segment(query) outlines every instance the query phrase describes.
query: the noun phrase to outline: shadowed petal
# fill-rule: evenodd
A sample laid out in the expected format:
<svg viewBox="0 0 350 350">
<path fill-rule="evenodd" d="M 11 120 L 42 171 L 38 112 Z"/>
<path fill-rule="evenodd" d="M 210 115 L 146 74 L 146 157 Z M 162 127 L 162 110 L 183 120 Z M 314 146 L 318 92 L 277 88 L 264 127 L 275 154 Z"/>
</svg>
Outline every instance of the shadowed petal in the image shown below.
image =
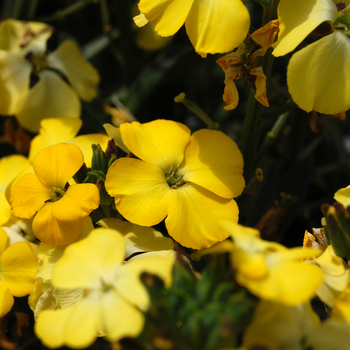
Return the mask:
<svg viewBox="0 0 350 350">
<path fill-rule="evenodd" d="M 169 235 L 182 245 L 195 249 L 203 249 L 223 240 L 229 236 L 229 233 L 221 228 L 219 221 L 225 219 L 236 222 L 238 221 L 238 207 L 234 200 L 225 199 L 201 187 L 194 184 L 185 184 L 172 192 L 169 202 L 168 216 L 165 221 Z"/>
<path fill-rule="evenodd" d="M 73 41 L 66 40 L 52 53 L 47 57 L 48 64 L 50 68 L 54 68 L 63 73 L 82 100 L 90 101 L 96 97 L 96 92 L 94 88 L 99 82 L 99 75 L 96 69 L 87 61 L 86 61 L 78 47 Z"/>
<path fill-rule="evenodd" d="M 6 284 L 0 281 L 0 317 L 2 317 L 6 315 L 11 309 L 14 303 L 14 299 L 11 293 Z"/>
<path fill-rule="evenodd" d="M 51 118 L 64 116 L 69 117 L 79 117 L 81 112 L 81 103 L 76 92 L 53 71 L 46 70 L 39 73 L 39 82 L 32 87 L 19 101 L 20 109 L 16 115 L 19 122 L 24 128 L 34 133 L 39 132 L 40 126 L 40 121 L 44 118 Z"/>
<path fill-rule="evenodd" d="M 278 10 L 279 28 L 278 41 L 272 46 L 276 48 L 273 52 L 273 56 L 282 56 L 292 51 L 318 26 L 323 22 L 329 21 L 333 23 L 337 17 L 337 11 L 336 6 L 333 1 L 325 0 L 295 0 L 291 1 L 283 0 L 279 2 Z"/>
<path fill-rule="evenodd" d="M 335 114 L 350 109 L 350 72 L 348 68 L 350 65 L 350 43 L 349 38 L 338 30 L 336 30 L 331 34 L 326 36 L 302 49 L 293 55 L 288 66 L 287 75 L 287 82 L 289 90 L 294 102 L 302 109 L 308 112 L 314 110 L 321 113 L 330 114 Z"/>
<path fill-rule="evenodd" d="M 165 179 L 164 172 L 159 168 L 151 164 L 136 159 L 128 158 L 122 158 L 115 161 L 109 169 L 107 175 L 105 184 L 107 192 L 112 196 L 117 197 L 115 199 L 117 210 L 128 220 L 139 225 L 150 226 L 157 224 L 164 219 L 167 214 L 168 206 L 168 202 L 171 191 Z"/>
</svg>

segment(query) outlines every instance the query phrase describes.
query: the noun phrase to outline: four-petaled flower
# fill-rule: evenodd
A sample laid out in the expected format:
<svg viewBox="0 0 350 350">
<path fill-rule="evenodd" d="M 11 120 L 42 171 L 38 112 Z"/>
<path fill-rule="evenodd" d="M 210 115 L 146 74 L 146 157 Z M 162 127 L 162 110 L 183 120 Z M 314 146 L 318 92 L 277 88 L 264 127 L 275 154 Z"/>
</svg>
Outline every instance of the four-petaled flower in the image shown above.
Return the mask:
<svg viewBox="0 0 350 350">
<path fill-rule="evenodd" d="M 120 130 L 123 141 L 126 146 L 138 159 L 130 157 L 119 159 L 112 164 L 107 173 L 105 185 L 109 195 L 114 196 L 117 209 L 126 219 L 139 225 L 150 226 L 157 224 L 166 217 L 165 223 L 170 236 L 184 246 L 196 249 L 207 247 L 226 238 L 229 234 L 218 225 L 218 219 L 225 219 L 238 222 L 238 208 L 236 203 L 232 198 L 239 196 L 243 190 L 245 184 L 243 176 L 243 158 L 235 142 L 220 131 L 203 129 L 196 132 L 191 136 L 190 130 L 183 124 L 167 120 L 157 120 L 149 123 L 141 124 L 137 122 L 121 124 Z"/>
<path fill-rule="evenodd" d="M 93 184 L 74 184 L 69 186 L 67 183 L 71 179 L 84 163 L 83 155 L 80 149 L 74 144 L 65 144 L 61 143 L 46 148 L 37 153 L 33 161 L 33 168 L 35 173 L 28 173 L 22 176 L 14 186 L 11 192 L 10 202 L 12 209 L 12 214 L 17 217 L 25 219 L 29 219 L 35 215 L 33 222 L 33 231 L 37 238 L 43 242 L 48 244 L 57 245 L 68 244 L 74 241 L 80 234 L 82 227 L 82 219 L 88 215 L 99 206 L 100 198 L 98 188 Z"/>
</svg>

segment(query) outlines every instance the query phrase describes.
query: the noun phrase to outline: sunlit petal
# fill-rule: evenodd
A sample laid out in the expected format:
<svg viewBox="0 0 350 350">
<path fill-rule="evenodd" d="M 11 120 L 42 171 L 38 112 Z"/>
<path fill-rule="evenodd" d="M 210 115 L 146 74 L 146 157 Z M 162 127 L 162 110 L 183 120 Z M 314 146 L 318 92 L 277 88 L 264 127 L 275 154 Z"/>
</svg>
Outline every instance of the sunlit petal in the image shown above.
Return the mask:
<svg viewBox="0 0 350 350">
<path fill-rule="evenodd" d="M 165 250 L 170 250 L 174 248 L 173 241 L 169 238 L 165 237 L 158 231 L 151 227 L 145 227 L 134 224 L 127 221 L 123 221 L 118 219 L 110 218 L 106 218 L 98 222 L 102 227 L 114 229 L 121 233 L 124 237 L 125 243 L 126 244 L 125 251 L 125 256 L 128 257 L 135 253 L 140 252 L 154 251 Z"/>
<path fill-rule="evenodd" d="M 92 184 L 84 183 L 86 184 L 75 184 L 70 186 L 64 196 L 59 200 L 53 204 L 52 209 L 52 214 L 57 220 L 62 221 L 67 221 L 78 220 L 89 215 L 92 211 L 98 207 L 100 202 L 100 198 L 98 189 L 96 185 Z"/>
<path fill-rule="evenodd" d="M 87 167 L 89 168 L 91 167 L 91 163 L 92 155 L 93 154 L 91 145 L 94 144 L 99 144 L 104 152 L 107 148 L 107 144 L 110 139 L 107 135 L 101 134 L 99 134 L 95 134 L 80 135 L 72 139 L 68 142 L 77 145 L 81 150 L 84 156 L 84 160 Z"/>
<path fill-rule="evenodd" d="M 78 118 L 80 116 L 81 108 L 81 103 L 76 92 L 53 71 L 46 70 L 39 73 L 39 82 L 32 87 L 29 92 L 22 97 L 19 102 L 20 108 L 16 116 L 22 126 L 26 129 L 32 132 L 39 132 L 40 126 L 40 121 L 45 118 L 52 118 L 65 116 Z"/>
<path fill-rule="evenodd" d="M 334 195 L 334 199 L 338 202 L 340 203 L 346 208 L 350 206 L 350 186 L 345 187 L 347 188 L 342 188 L 337 191 Z"/>
<path fill-rule="evenodd" d="M 0 281 L 0 317 L 2 317 L 6 315 L 11 309 L 14 303 L 14 299 L 11 293 L 6 284 Z"/>
<path fill-rule="evenodd" d="M 46 201 L 51 199 L 49 189 L 41 183 L 35 174 L 29 173 L 22 176 L 17 182 L 11 191 L 11 195 L 10 202 L 12 209 L 12 214 L 17 217 L 26 219 L 30 219 L 44 204 Z"/>
<path fill-rule="evenodd" d="M 120 125 L 120 129 L 123 141 L 126 146 L 131 152 L 144 161 L 159 167 L 165 172 L 169 170 L 172 165 L 174 167 L 182 163 L 185 149 L 190 139 L 190 129 L 183 124 L 168 120 L 156 120 L 151 122 L 142 124 L 138 122 L 128 123 L 124 123 Z"/>
<path fill-rule="evenodd" d="M 80 288 L 92 288 L 100 287 L 101 279 L 108 284 L 114 277 L 114 271 L 121 265 L 124 260 L 124 248 L 125 246 L 123 237 L 115 230 L 100 228 L 91 232 L 88 237 L 67 247 L 62 258 L 57 263 L 56 267 L 53 272 L 52 278 L 52 282 L 56 287 L 65 289 Z"/>
<path fill-rule="evenodd" d="M 41 150 L 36 156 L 33 161 L 33 167 L 36 174 L 40 181 L 48 188 L 56 187 L 64 189 L 66 184 L 75 174 L 83 164 L 84 160 L 82 152 L 76 145 L 70 144 L 59 143 Z"/>
<path fill-rule="evenodd" d="M 298 0 L 291 1 L 285 0 L 281 0 L 278 7 L 278 17 L 280 25 L 279 26 L 280 31 L 278 37 L 278 41 L 273 45 L 276 49 L 272 52 L 274 56 L 282 56 L 292 51 L 319 25 L 323 22 L 329 21 L 333 23 L 337 17 L 337 10 L 333 1 L 325 0 L 308 0 L 310 1 Z"/>
<path fill-rule="evenodd" d="M 78 47 L 73 41 L 66 40 L 52 53 L 47 57 L 48 64 L 50 68 L 54 68 L 63 73 L 81 98 L 86 101 L 90 101 L 96 97 L 96 92 L 94 88 L 99 82 L 99 75 L 96 69 L 87 61 L 86 61 Z"/>
<path fill-rule="evenodd" d="M 169 203 L 168 216 L 165 222 L 169 235 L 183 246 L 195 249 L 203 249 L 223 240 L 229 236 L 228 232 L 221 228 L 219 221 L 224 219 L 236 222 L 238 221 L 238 208 L 235 201 L 222 198 L 207 190 L 194 184 L 185 184 L 172 192 Z"/>
<path fill-rule="evenodd" d="M 348 37 L 338 30 L 336 30 L 331 34 L 326 36 L 311 44 L 294 54 L 291 59 L 288 67 L 287 76 L 287 82 L 289 90 L 294 102 L 302 109 L 308 112 L 314 110 L 321 113 L 330 114 L 334 114 L 350 109 L 350 96 L 348 92 L 350 88 L 350 71 L 347 69 L 350 64 L 350 42 Z"/>
<path fill-rule="evenodd" d="M 219 196 L 226 198 L 231 198 L 239 196 L 243 191 L 245 184 L 243 176 L 243 157 L 237 145 L 231 138 L 219 131 L 203 129 L 194 133 L 191 137 L 190 142 L 186 150 L 184 163 L 178 170 L 179 174 L 185 174 L 186 181 L 197 184 L 206 189 L 211 191 Z"/>
<path fill-rule="evenodd" d="M 185 22 L 187 33 L 197 53 L 205 57 L 207 53 L 215 54 L 216 53 L 226 53 L 231 51 L 245 40 L 250 26 L 250 18 L 249 13 L 242 1 L 238 0 L 229 1 L 225 0 L 195 0 Z"/>
<path fill-rule="evenodd" d="M 32 162 L 36 154 L 42 149 L 51 145 L 62 142 L 66 142 L 74 138 L 78 132 L 82 125 L 82 120 L 76 118 L 62 117 L 60 118 L 53 118 L 43 119 L 40 124 L 40 129 L 39 133 L 31 142 L 30 150 L 29 155 L 29 160 Z"/>
<path fill-rule="evenodd" d="M 194 0 L 141 0 L 139 4 L 139 9 L 145 16 L 148 21 L 152 22 L 157 32 L 160 36 L 170 36 L 176 33 L 181 27 L 184 24 L 192 5 L 196 1 Z"/>
<path fill-rule="evenodd" d="M 154 165 L 136 159 L 128 158 L 122 158 L 115 161 L 109 169 L 107 175 L 105 184 L 107 192 L 112 196 L 115 196 L 116 206 L 119 212 L 128 220 L 139 225 L 150 226 L 157 224 L 164 219 L 167 214 L 168 206 L 168 202 L 171 190 L 166 182 L 164 172 L 159 168 Z"/>
<path fill-rule="evenodd" d="M 5 283 L 14 296 L 21 297 L 28 294 L 33 290 L 36 272 L 37 260 L 30 245 L 25 242 L 20 242 L 14 244 L 7 248 L 1 256 L 1 281 Z"/>
<path fill-rule="evenodd" d="M 140 279 L 140 275 L 144 272 L 156 275 L 162 279 L 167 287 L 170 286 L 172 279 L 172 271 L 176 256 L 174 250 L 171 257 L 157 256 L 149 256 L 148 253 L 143 254 L 137 259 L 131 259 L 118 269 L 115 282 L 115 287 L 120 295 L 126 300 L 142 309 L 144 309 L 148 307 L 150 303 L 149 295 L 147 289 Z"/>
</svg>

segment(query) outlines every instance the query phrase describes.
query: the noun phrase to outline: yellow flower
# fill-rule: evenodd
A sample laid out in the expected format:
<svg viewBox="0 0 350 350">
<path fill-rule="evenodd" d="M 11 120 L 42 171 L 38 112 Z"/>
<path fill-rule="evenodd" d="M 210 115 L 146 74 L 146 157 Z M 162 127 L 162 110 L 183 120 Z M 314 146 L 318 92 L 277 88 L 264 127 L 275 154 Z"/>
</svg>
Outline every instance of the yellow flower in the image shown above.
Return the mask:
<svg viewBox="0 0 350 350">
<path fill-rule="evenodd" d="M 99 206 L 99 192 L 96 186 L 92 184 L 74 184 L 67 187 L 67 183 L 75 174 L 84 163 L 83 155 L 79 148 L 72 144 L 58 144 L 46 148 L 40 151 L 35 157 L 33 161 L 33 168 L 35 173 L 28 173 L 21 177 L 12 189 L 10 201 L 13 215 L 21 218 L 28 219 L 35 215 L 33 222 L 33 231 L 37 238 L 46 243 L 56 245 L 67 244 L 73 242 L 80 234 L 82 227 L 82 219 L 87 216 L 95 209 Z"/>
<path fill-rule="evenodd" d="M 350 47 L 349 34 L 350 24 L 349 9 L 344 1 L 337 3 L 331 0 L 314 0 L 310 1 L 298 0 L 281 0 L 278 7 L 278 17 L 280 24 L 280 31 L 273 55 L 282 56 L 292 51 L 311 33 L 322 38 L 295 53 L 290 60 L 287 72 L 287 82 L 290 93 L 295 103 L 302 109 L 308 112 L 314 110 L 321 113 L 332 114 L 337 114 L 350 109 L 350 73 L 348 68 L 350 64 Z"/>
<path fill-rule="evenodd" d="M 88 168 L 91 168 L 92 150 L 91 144 L 101 144 L 102 149 L 106 149 L 110 138 L 104 134 L 89 134 L 76 136 L 82 125 L 82 120 L 68 117 L 63 117 L 59 118 L 53 118 L 43 119 L 40 123 L 40 128 L 39 135 L 35 136 L 31 142 L 29 155 L 29 159 L 32 163 L 36 154 L 43 148 L 59 143 L 72 143 L 78 146 L 84 155 L 84 160 Z"/>
<path fill-rule="evenodd" d="M 145 25 L 148 21 L 153 23 L 156 32 L 161 36 L 167 37 L 173 35 L 185 24 L 187 34 L 197 53 L 204 57 L 208 54 L 223 53 L 231 51 L 241 43 L 242 43 L 248 32 L 250 24 L 250 20 L 248 11 L 241 0 L 190 0 L 186 1 L 176 0 L 140 0 L 139 5 L 140 15 L 134 18 L 136 25 L 141 26 Z"/>
<path fill-rule="evenodd" d="M 221 132 L 212 130 L 200 130 L 191 135 L 189 129 L 183 124 L 166 120 L 157 120 L 143 125 L 137 122 L 121 124 L 120 129 L 123 142 L 130 151 L 139 158 L 121 158 L 115 161 L 109 169 L 106 178 L 105 186 L 108 193 L 115 198 L 116 208 L 128 221 L 144 226 L 151 226 L 157 224 L 166 217 L 165 223 L 170 236 L 184 246 L 196 249 L 207 247 L 226 238 L 229 234 L 220 228 L 217 220 L 224 219 L 238 222 L 238 208 L 236 203 L 232 198 L 240 195 L 244 187 L 243 168 L 243 161 L 241 153 L 233 140 Z"/>
<path fill-rule="evenodd" d="M 334 199 L 338 202 L 340 203 L 346 208 L 350 206 L 350 185 L 346 187 L 339 189 L 334 195 Z"/>
<path fill-rule="evenodd" d="M 318 267 L 308 264 L 303 263 L 302 259 L 309 256 L 313 256 L 317 253 L 314 249 L 302 248 L 295 248 L 289 249 L 277 243 L 262 240 L 258 230 L 246 227 L 230 222 L 222 222 L 223 227 L 230 232 L 234 243 L 227 241 L 219 243 L 217 247 L 209 248 L 209 251 L 229 251 L 237 282 L 247 288 L 249 291 L 262 299 L 269 300 L 292 306 L 309 301 L 314 296 L 317 289 L 321 284 L 323 279 L 323 272 Z"/>
<path fill-rule="evenodd" d="M 52 28 L 44 23 L 30 22 L 24 22 L 10 19 L 0 22 L 0 91 L 2 98 L 0 106 L 0 115 L 15 115 L 23 127 L 33 132 L 38 132 L 40 120 L 44 118 L 67 116 L 72 117 L 80 117 L 81 105 L 79 98 L 88 101 L 92 100 L 95 96 L 94 86 L 98 84 L 99 78 L 97 71 L 83 57 L 76 44 L 68 40 L 63 42 L 56 51 L 46 55 L 46 42 L 52 33 Z M 68 84 L 51 69 L 60 71 L 68 80 Z M 38 81 L 30 89 L 31 75 L 37 77 Z"/>
<path fill-rule="evenodd" d="M 159 275 L 165 282 L 166 287 L 171 284 L 171 274 L 174 258 L 149 256 L 131 260 L 123 264 L 125 257 L 125 249 L 124 238 L 115 230 L 100 228 L 91 232 L 88 237 L 67 247 L 62 257 L 58 262 L 53 272 L 52 283 L 55 287 L 62 289 L 71 289 L 82 288 L 84 292 L 82 299 L 76 303 L 68 307 L 55 310 L 44 310 L 38 316 L 35 326 L 35 332 L 45 345 L 52 347 L 59 347 L 65 345 L 75 348 L 81 348 L 89 346 L 101 333 L 110 341 L 114 342 L 126 336 L 135 337 L 143 330 L 144 316 L 140 310 L 149 307 L 149 295 L 139 277 L 142 272 L 147 272 Z"/>
<path fill-rule="evenodd" d="M 36 271 L 37 260 L 30 245 L 26 242 L 19 242 L 9 246 L 9 240 L 6 231 L 0 227 L 0 317 L 2 317 L 11 310 L 14 302 L 13 296 L 18 297 L 22 297 L 28 294 L 33 290 Z"/>
</svg>

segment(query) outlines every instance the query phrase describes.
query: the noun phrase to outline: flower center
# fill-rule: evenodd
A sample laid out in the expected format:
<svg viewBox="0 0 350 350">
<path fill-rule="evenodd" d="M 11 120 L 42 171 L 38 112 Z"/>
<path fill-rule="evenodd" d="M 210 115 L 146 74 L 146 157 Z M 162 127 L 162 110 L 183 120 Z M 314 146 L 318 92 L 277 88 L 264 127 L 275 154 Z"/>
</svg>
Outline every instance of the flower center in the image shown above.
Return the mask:
<svg viewBox="0 0 350 350">
<path fill-rule="evenodd" d="M 46 55 L 29 54 L 27 57 L 32 65 L 33 70 L 32 73 L 36 75 L 47 68 L 47 64 Z"/>
<path fill-rule="evenodd" d="M 66 192 L 60 188 L 55 187 L 51 187 L 53 188 L 49 189 L 52 201 L 55 202 L 59 200 L 63 197 Z"/>
<path fill-rule="evenodd" d="M 179 167 L 179 165 L 178 165 L 174 168 L 172 165 L 171 167 L 165 174 L 165 178 L 170 188 L 175 189 L 185 184 L 186 183 L 186 179 L 184 179 L 185 174 L 179 175 L 177 175 L 177 171 Z"/>
<path fill-rule="evenodd" d="M 349 35 L 350 29 L 350 6 L 346 7 L 345 3 L 341 2 L 340 3 L 336 3 L 338 14 L 337 18 L 334 24 L 334 28 L 337 29 L 341 30 L 347 35 Z"/>
</svg>

